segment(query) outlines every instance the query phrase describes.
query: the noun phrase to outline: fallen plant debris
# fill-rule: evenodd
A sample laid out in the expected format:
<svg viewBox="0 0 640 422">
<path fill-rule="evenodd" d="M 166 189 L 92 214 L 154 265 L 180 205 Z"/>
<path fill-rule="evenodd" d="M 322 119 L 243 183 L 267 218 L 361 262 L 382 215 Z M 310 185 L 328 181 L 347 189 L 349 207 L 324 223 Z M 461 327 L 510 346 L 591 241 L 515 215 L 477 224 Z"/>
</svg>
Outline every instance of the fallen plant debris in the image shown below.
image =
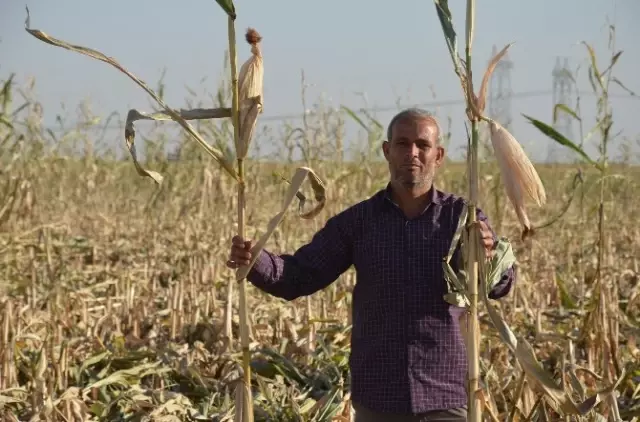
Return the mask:
<svg viewBox="0 0 640 422">
<path fill-rule="evenodd" d="M 105 122 L 88 115 L 86 124 L 68 129 L 49 150 L 51 134 L 42 126 L 42 112 L 27 88 L 24 103 L 15 103 L 13 78 L 7 79 L 0 91 L 0 340 L 0 416 L 8 421 L 169 421 L 176 420 L 228 421 L 243 415 L 236 406 L 249 396 L 244 393 L 237 280 L 244 275 L 223 271 L 227 240 L 238 230 L 236 182 L 222 166 L 214 167 L 200 149 L 188 150 L 194 138 L 188 130 L 183 136 L 184 154 L 179 161 L 149 158 L 145 165 L 162 171 L 161 185 L 139 177 L 131 163 L 88 152 L 77 158 L 63 153 L 65 147 L 95 135 Z M 528 214 L 536 234 L 522 242 L 519 235 L 522 227 L 498 180 L 499 172 L 484 167 L 477 185 L 493 200 L 483 206 L 512 241 L 501 244 L 508 259 L 511 250 L 518 260 L 519 281 L 510 299 L 494 305 L 478 300 L 478 324 L 483 334 L 479 347 L 479 399 L 485 420 L 558 420 L 558 413 L 580 413 L 572 420 L 636 420 L 640 415 L 640 312 L 639 227 L 625 214 L 637 201 L 638 168 L 608 163 L 605 196 L 601 194 L 602 168 L 590 157 L 586 166 L 536 166 L 542 180 L 547 182 L 547 205 Z M 248 286 L 247 299 L 253 416 L 256 421 L 350 421 L 349 372 L 350 302 L 355 280 L 351 270 L 336 283 L 319 294 L 290 303 L 279 302 Z M 340 114 L 319 108 L 303 128 L 290 128 L 291 133 L 318 134 L 305 167 L 287 159 L 287 151 L 298 147 L 294 135 L 281 138 L 284 163 L 247 160 L 245 232 L 273 245 L 273 250 L 291 250 L 307 240 L 315 223 L 374 192 L 384 182 L 385 168 L 363 152 L 360 162 L 350 163 L 336 159 L 337 129 L 356 114 L 345 108 Z M 463 193 L 469 187 L 464 164 L 449 163 L 437 183 Z M 285 213 L 294 199 L 314 198 L 316 204 L 289 218 Z M 378 121 L 357 118 L 372 139 L 382 139 L 384 128 Z M 606 207 L 604 235 L 592 224 L 602 202 Z M 204 117 L 202 133 L 215 133 L 210 118 Z M 226 128 L 227 110 L 216 123 Z M 170 112 L 146 115 L 165 120 Z M 179 116 L 190 121 L 189 111 L 179 110 Z M 160 133 L 151 128 L 150 144 Z M 290 181 L 281 184 L 283 176 L 294 174 Z M 199 111 L 210 117 L 214 108 Z M 492 279 L 480 271 L 480 281 Z M 616 400 L 618 416 L 610 400 Z"/>
</svg>

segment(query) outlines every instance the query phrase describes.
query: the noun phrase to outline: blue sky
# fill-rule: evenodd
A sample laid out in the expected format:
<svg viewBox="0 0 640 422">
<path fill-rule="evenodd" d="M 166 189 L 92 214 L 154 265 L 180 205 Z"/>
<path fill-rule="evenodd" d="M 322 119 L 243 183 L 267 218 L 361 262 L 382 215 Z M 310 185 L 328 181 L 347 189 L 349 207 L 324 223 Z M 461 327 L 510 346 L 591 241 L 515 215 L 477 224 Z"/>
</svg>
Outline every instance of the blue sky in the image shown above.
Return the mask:
<svg viewBox="0 0 640 422">
<path fill-rule="evenodd" d="M 78 103 L 88 99 L 92 112 L 105 118 L 115 110 L 124 116 L 130 107 L 148 109 L 151 98 L 123 74 L 103 62 L 41 42 L 24 31 L 25 5 L 29 5 L 32 27 L 69 42 L 92 47 L 114 58 L 153 87 L 166 67 L 167 103 L 177 108 L 185 106 L 186 84 L 204 95 L 216 90 L 227 44 L 225 16 L 214 0 L 179 2 L 141 0 L 98 2 L 74 0 L 0 0 L 0 80 L 15 72 L 19 83 L 35 77 L 37 98 L 44 107 L 46 124 L 53 125 L 56 114 L 65 112 L 72 121 Z M 366 93 L 367 106 L 390 109 L 376 115 L 386 125 L 399 101 L 403 105 L 461 99 L 461 89 L 454 75 L 432 0 L 384 2 L 358 0 L 282 1 L 237 0 L 239 40 L 249 25 L 262 33 L 265 62 L 265 117 L 301 114 L 300 73 L 303 69 L 309 86 L 307 102 L 315 102 L 322 96 L 337 108 L 341 103 L 357 109 L 365 105 L 359 93 Z M 608 20 L 617 26 L 617 49 L 624 50 L 615 75 L 634 91 L 640 93 L 640 78 L 636 77 L 640 68 L 639 28 L 640 4 L 639 0 L 542 0 L 534 2 L 497 0 L 479 0 L 474 47 L 476 86 L 480 81 L 494 44 L 499 48 L 514 40 L 509 56 L 515 66 L 511 75 L 513 93 L 552 90 L 551 72 L 558 56 L 568 57 L 572 68 L 586 64 L 586 48 L 579 43 L 584 40 L 593 45 L 604 68 L 607 58 Z M 535 160 L 545 159 L 549 142 L 525 121 L 521 112 L 546 120 L 551 120 L 552 98 L 549 94 L 512 99 L 513 132 Z M 639 99 L 613 98 L 616 130 L 635 140 L 640 132 Z M 453 117 L 453 144 L 450 153 L 454 155 L 464 140 L 463 109 L 462 105 L 439 106 L 438 114 Z M 464 29 L 464 1 L 450 1 L 462 48 Z M 584 97 L 583 101 L 587 130 L 593 125 L 595 97 Z M 248 57 L 249 50 L 243 40 L 239 45 L 239 64 Z M 580 75 L 581 90 L 590 90 L 584 71 Z M 119 133 L 112 134 L 113 143 L 122 142 Z M 612 93 L 623 94 L 623 90 L 613 88 Z"/>
</svg>

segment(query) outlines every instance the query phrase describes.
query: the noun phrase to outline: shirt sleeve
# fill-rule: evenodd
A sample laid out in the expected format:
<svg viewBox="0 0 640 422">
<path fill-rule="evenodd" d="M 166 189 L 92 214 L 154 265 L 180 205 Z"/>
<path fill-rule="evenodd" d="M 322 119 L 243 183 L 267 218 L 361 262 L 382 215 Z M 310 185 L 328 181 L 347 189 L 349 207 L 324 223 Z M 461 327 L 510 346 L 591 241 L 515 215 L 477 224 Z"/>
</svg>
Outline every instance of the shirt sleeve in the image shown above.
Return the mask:
<svg viewBox="0 0 640 422">
<path fill-rule="evenodd" d="M 349 215 L 345 211 L 329 219 L 324 226 L 313 236 L 310 242 L 301 247 L 292 254 L 275 254 L 263 249 L 248 274 L 246 279 L 258 288 L 272 295 L 288 300 L 293 300 L 302 296 L 310 295 L 325 288 L 333 282 L 352 265 L 352 225 L 348 222 Z"/>
<path fill-rule="evenodd" d="M 511 291 L 516 279 L 516 268 L 512 265 L 503 273 L 500 280 L 488 293 L 488 297 L 495 300 L 499 299 L 507 295 Z M 497 235 L 491 226 L 488 218 L 479 207 L 477 208 L 476 215 L 476 219 L 479 221 L 484 221 L 492 232 L 495 242 L 498 238 Z M 452 263 L 458 264 L 458 263 L 462 262 L 460 252 L 460 245 L 459 243 L 452 257 Z M 457 267 L 452 269 L 457 272 Z M 467 207 L 467 204 L 463 205 Z"/>
</svg>

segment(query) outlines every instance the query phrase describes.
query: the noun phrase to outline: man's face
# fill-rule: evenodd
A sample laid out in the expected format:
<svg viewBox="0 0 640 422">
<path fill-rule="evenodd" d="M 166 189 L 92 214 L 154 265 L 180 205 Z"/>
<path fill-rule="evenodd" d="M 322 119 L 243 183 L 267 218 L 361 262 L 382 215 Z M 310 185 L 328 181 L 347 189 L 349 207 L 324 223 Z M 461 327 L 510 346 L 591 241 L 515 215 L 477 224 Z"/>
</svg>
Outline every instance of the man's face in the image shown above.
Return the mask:
<svg viewBox="0 0 640 422">
<path fill-rule="evenodd" d="M 436 169 L 442 164 L 445 149 L 437 143 L 438 133 L 437 125 L 433 119 L 409 117 L 397 121 L 392 128 L 391 140 L 383 143 L 383 152 L 389 164 L 389 168 L 392 180 L 407 188 L 430 188 L 433 181 Z"/>
</svg>

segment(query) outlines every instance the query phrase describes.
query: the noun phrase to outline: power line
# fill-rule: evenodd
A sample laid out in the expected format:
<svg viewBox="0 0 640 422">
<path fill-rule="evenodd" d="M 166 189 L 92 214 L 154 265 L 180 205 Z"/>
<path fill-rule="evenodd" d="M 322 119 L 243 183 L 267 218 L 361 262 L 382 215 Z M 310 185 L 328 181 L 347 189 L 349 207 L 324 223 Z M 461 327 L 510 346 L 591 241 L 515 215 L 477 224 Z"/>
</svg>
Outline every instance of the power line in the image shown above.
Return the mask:
<svg viewBox="0 0 640 422">
<path fill-rule="evenodd" d="M 454 100 L 442 100 L 410 105 L 413 106 L 428 108 L 457 105 L 465 105 L 465 99 L 458 99 Z M 539 97 L 553 95 L 553 90 L 537 90 L 533 91 L 526 91 L 518 93 L 510 93 L 510 99 Z M 395 106 L 386 106 L 352 109 L 357 114 L 395 111 L 406 106 Z M 300 119 L 304 116 L 301 112 L 294 114 L 285 114 L 260 117 L 259 121 L 281 121 L 295 119 Z M 85 127 L 86 130 L 98 130 L 121 129 L 125 125 L 110 124 L 108 125 L 93 125 Z M 610 94 L 608 98 L 640 99 L 640 96 L 636 96 L 628 94 Z M 44 130 L 59 131 L 63 128 L 52 126 L 45 126 Z M 585 91 L 579 91 L 579 96 L 594 96 L 593 92 Z M 84 126 L 80 122 L 73 125 L 68 125 L 75 128 Z M 306 116 L 312 116 L 317 113 L 309 112 Z"/>
<path fill-rule="evenodd" d="M 464 99 L 459 99 L 455 100 L 446 100 L 427 102 L 413 105 L 411 106 L 424 107 L 426 108 L 433 107 L 455 105 L 463 105 L 466 103 Z M 526 98 L 552 95 L 553 91 L 549 90 L 538 90 L 536 91 L 526 91 L 519 93 L 510 93 L 510 99 L 519 98 Z M 395 111 L 406 106 L 385 106 L 383 107 L 375 107 L 354 109 L 353 111 L 357 113 L 372 112 L 384 112 Z M 260 120 L 275 121 L 302 118 L 302 113 L 296 114 L 282 115 L 261 117 Z M 640 96 L 634 96 L 627 94 L 610 94 L 608 98 L 640 99 Z M 582 96 L 594 96 L 593 92 L 585 91 L 581 91 L 578 93 Z M 308 114 L 312 115 L 313 113 Z"/>
</svg>

